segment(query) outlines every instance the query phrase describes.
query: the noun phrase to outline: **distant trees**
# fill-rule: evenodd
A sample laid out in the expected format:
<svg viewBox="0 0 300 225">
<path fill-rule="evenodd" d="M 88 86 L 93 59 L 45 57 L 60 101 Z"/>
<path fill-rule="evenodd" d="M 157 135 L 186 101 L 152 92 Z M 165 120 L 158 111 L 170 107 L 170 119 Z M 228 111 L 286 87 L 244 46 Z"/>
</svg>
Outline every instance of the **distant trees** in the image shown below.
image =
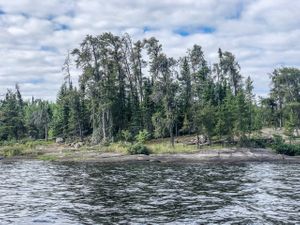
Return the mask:
<svg viewBox="0 0 300 225">
<path fill-rule="evenodd" d="M 31 130 L 31 137 L 36 138 L 36 139 L 43 138 L 48 141 L 48 136 L 50 123 L 52 114 L 51 110 L 50 105 L 47 101 L 37 100 L 36 100 L 29 104 L 27 105 L 28 115 L 27 125 L 28 129 L 30 126 Z"/>
<path fill-rule="evenodd" d="M 271 87 L 270 97 L 265 100 L 267 104 L 265 104 L 268 111 L 273 112 L 274 116 L 270 116 L 269 123 L 276 127 L 285 127 L 287 131 L 290 135 L 294 135 L 295 131 L 299 136 L 300 120 L 300 70 L 295 68 L 283 67 L 285 68 L 276 69 L 270 75 L 272 83 L 272 89 Z"/>
<path fill-rule="evenodd" d="M 128 34 L 121 36 L 116 36 L 110 33 L 104 33 L 97 36 L 87 35 L 82 43 L 68 55 L 63 65 L 65 79 L 58 92 L 56 103 L 52 103 L 42 100 L 23 101 L 18 85 L 15 90 L 9 90 L 0 103 L 0 140 L 6 140 L 28 138 L 38 139 L 51 137 L 76 138 L 82 139 L 90 134 L 93 143 L 104 143 L 114 141 L 122 138 L 129 141 L 138 135 L 147 134 L 147 138 L 169 137 L 172 146 L 177 135 L 191 134 L 202 135 L 209 142 L 216 140 L 223 142 L 236 140 L 241 141 L 249 137 L 253 131 L 260 130 L 263 126 L 284 127 L 288 135 L 292 137 L 295 132 L 299 132 L 300 122 L 300 70 L 295 68 L 286 68 L 276 69 L 271 75 L 272 87 L 269 97 L 261 99 L 258 103 L 253 93 L 253 82 L 249 76 L 245 80 L 241 74 L 239 63 L 233 54 L 226 51 L 218 50 L 218 61 L 210 67 L 206 60 L 201 46 L 195 45 L 188 49 L 186 54 L 177 60 L 166 55 L 163 50 L 162 46 L 156 38 L 151 38 L 134 42 Z M 73 63 L 81 70 L 78 88 L 73 85 L 70 70 Z"/>
<path fill-rule="evenodd" d="M 11 139 L 18 140 L 24 137 L 25 135 L 25 126 L 23 118 L 24 118 L 24 103 L 18 85 L 16 85 L 15 91 L 11 90 L 8 90 L 4 98 L 1 102 L 0 109 L 0 139 L 3 140 L 9 140 Z"/>
</svg>

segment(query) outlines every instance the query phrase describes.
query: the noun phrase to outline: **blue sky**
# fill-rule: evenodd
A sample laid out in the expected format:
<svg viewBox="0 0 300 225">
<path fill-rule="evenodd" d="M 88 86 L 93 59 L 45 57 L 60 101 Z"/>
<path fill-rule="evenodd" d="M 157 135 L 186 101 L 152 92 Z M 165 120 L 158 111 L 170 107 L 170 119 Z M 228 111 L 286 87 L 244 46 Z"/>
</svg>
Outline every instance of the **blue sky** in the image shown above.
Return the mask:
<svg viewBox="0 0 300 225">
<path fill-rule="evenodd" d="M 300 7 L 300 1 L 272 0 L 163 0 L 158 1 L 150 0 L 112 0 L 108 1 L 97 0 L 0 0 L 0 94 L 4 93 L 7 88 L 13 88 L 15 83 L 18 82 L 25 97 L 29 98 L 33 95 L 39 98 L 55 100 L 57 91 L 63 79 L 63 74 L 61 70 L 67 51 L 76 48 L 86 34 L 97 34 L 108 31 L 120 35 L 126 32 L 132 35 L 134 40 L 155 36 L 161 41 L 164 50 L 167 54 L 176 58 L 185 54 L 187 49 L 194 44 L 200 44 L 203 48 L 207 59 L 211 65 L 217 60 L 217 51 L 219 47 L 235 54 L 242 68 L 242 74 L 246 76 L 250 75 L 254 80 L 256 94 L 265 96 L 268 91 L 270 82 L 268 75 L 275 67 L 286 66 L 300 67 L 300 15 L 298 11 Z M 73 76 L 76 81 L 80 72 L 73 68 Z"/>
</svg>

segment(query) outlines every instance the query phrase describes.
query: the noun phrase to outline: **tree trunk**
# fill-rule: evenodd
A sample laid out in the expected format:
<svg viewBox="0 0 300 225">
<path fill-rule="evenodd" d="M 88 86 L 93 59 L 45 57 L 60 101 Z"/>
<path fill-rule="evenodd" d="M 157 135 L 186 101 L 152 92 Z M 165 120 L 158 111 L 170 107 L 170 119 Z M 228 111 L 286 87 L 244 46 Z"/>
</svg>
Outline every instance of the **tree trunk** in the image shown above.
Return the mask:
<svg viewBox="0 0 300 225">
<path fill-rule="evenodd" d="M 106 124 L 105 119 L 105 113 L 103 110 L 102 115 L 102 126 L 103 140 L 105 143 L 106 139 L 106 126 L 105 122 Z"/>
<path fill-rule="evenodd" d="M 45 140 L 48 141 L 48 127 L 49 126 L 45 125 Z"/>
<path fill-rule="evenodd" d="M 174 128 L 174 124 L 172 121 L 169 125 L 169 129 L 170 139 L 171 145 L 174 149 L 174 144 L 175 140 L 173 132 Z"/>
<path fill-rule="evenodd" d="M 198 132 L 197 135 L 197 149 L 200 149 L 201 145 L 200 147 L 200 138 Z"/>
<path fill-rule="evenodd" d="M 173 130 L 171 127 L 170 132 L 170 139 L 171 145 L 174 149 L 174 144 L 175 140 L 174 137 Z"/>
<path fill-rule="evenodd" d="M 79 130 L 80 140 L 83 141 L 83 135 L 82 128 L 80 120 L 79 121 L 78 126 L 79 124 Z"/>
</svg>

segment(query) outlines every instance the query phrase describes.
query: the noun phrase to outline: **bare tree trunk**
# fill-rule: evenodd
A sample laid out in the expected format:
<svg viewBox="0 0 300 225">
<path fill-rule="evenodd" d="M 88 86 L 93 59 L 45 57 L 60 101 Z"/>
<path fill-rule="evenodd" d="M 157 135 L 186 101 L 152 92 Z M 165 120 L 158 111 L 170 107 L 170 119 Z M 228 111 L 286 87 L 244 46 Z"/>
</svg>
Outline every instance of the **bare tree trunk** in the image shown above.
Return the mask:
<svg viewBox="0 0 300 225">
<path fill-rule="evenodd" d="M 106 124 L 105 119 L 105 111 L 103 111 L 102 114 L 102 125 L 103 139 L 104 143 L 106 140 L 106 126 L 105 122 Z"/>
<path fill-rule="evenodd" d="M 113 123 L 111 110 L 109 109 L 107 112 L 106 117 L 107 115 L 107 124 L 108 128 L 107 126 L 108 132 L 107 130 L 108 134 L 107 136 L 109 140 L 112 138 L 112 130 L 113 124 L 111 123 Z"/>
<path fill-rule="evenodd" d="M 83 135 L 81 123 L 80 121 L 78 125 L 79 125 L 79 130 L 80 140 L 83 141 Z"/>
<path fill-rule="evenodd" d="M 175 139 L 174 138 L 173 129 L 172 128 L 174 127 L 171 127 L 170 130 L 170 139 L 171 145 L 174 149 L 174 145 Z"/>
<path fill-rule="evenodd" d="M 200 147 L 200 138 L 198 132 L 197 135 L 197 149 L 200 149 L 201 145 Z"/>
<path fill-rule="evenodd" d="M 48 141 L 48 127 L 49 126 L 45 125 L 45 140 Z"/>
</svg>

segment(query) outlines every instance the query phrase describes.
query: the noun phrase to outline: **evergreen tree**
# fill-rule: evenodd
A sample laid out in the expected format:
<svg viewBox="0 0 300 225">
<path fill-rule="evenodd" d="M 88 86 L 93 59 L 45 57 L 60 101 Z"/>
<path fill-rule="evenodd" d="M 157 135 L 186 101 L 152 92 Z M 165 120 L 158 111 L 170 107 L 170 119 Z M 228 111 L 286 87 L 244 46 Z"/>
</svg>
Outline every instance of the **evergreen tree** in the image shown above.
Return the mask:
<svg viewBox="0 0 300 225">
<path fill-rule="evenodd" d="M 253 131 L 259 131 L 263 126 L 279 128 L 284 127 L 286 134 L 292 138 L 299 134 L 300 122 L 300 69 L 286 67 L 275 69 L 271 75 L 271 90 L 269 96 L 262 98 L 257 103 L 253 90 L 253 82 L 249 76 L 244 81 L 240 70 L 240 66 L 233 54 L 226 51 L 218 50 L 218 61 L 209 67 L 201 46 L 195 45 L 182 57 L 178 61 L 164 54 L 162 47 L 158 40 L 154 37 L 134 42 L 128 34 L 117 36 L 110 33 L 105 33 L 95 36 L 87 35 L 78 48 L 67 54 L 63 67 L 65 79 L 58 92 L 57 98 L 55 103 L 32 98 L 32 101 L 24 101 L 18 84 L 14 90 L 9 90 L 0 102 L 0 140 L 18 140 L 28 137 L 34 139 L 53 137 L 62 137 L 66 139 L 83 139 L 91 134 L 92 142 L 96 144 L 114 141 L 125 136 L 126 141 L 131 137 L 144 134 L 153 137 L 169 137 L 173 147 L 176 134 L 196 134 L 200 140 L 200 135 L 204 135 L 210 144 L 214 140 L 231 142 L 237 137 L 241 143 L 246 138 L 250 138 Z M 71 75 L 73 62 L 81 72 L 79 78 L 78 85 L 73 85 Z"/>
<path fill-rule="evenodd" d="M 9 140 L 11 139 L 18 140 L 24 137 L 26 132 L 24 120 L 24 106 L 21 94 L 18 85 L 16 85 L 16 90 L 14 93 L 12 90 L 8 90 L 6 94 L 4 99 L 1 101 L 0 120 L 0 139 L 3 140 Z"/>
</svg>

